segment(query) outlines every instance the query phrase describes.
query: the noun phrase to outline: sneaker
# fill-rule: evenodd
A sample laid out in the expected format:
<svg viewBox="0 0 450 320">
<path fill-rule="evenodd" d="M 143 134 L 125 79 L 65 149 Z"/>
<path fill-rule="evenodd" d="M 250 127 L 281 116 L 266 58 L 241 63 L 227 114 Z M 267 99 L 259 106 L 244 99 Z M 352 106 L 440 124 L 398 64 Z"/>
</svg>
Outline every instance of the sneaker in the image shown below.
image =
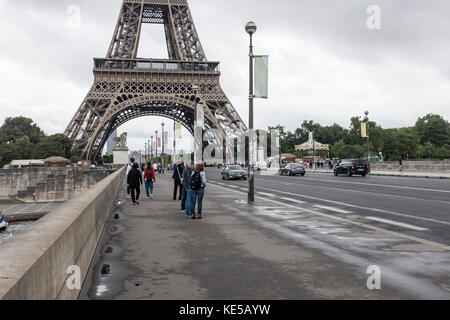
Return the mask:
<svg viewBox="0 0 450 320">
<path fill-rule="evenodd" d="M 151 199 L 153 199 L 153 195 L 151 193 L 150 198 Z"/>
<path fill-rule="evenodd" d="M 136 205 L 140 205 L 139 201 L 136 201 Z"/>
</svg>

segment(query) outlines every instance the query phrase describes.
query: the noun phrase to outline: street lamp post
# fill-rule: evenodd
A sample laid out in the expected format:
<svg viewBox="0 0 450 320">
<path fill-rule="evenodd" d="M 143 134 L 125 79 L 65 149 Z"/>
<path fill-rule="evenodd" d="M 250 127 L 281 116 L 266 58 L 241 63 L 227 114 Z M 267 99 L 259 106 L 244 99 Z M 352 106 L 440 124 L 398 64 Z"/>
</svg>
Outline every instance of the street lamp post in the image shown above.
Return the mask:
<svg viewBox="0 0 450 320">
<path fill-rule="evenodd" d="M 153 136 L 151 136 L 151 150 L 150 148 L 151 152 L 151 156 L 153 159 Z"/>
<path fill-rule="evenodd" d="M 368 169 L 370 173 L 370 152 L 369 135 L 369 117 L 368 119 L 369 112 L 367 111 L 365 111 L 366 121 L 366 127 L 367 145 L 367 153 Z"/>
<path fill-rule="evenodd" d="M 249 182 L 248 193 L 248 200 L 249 204 L 253 204 L 255 200 L 254 181 L 254 173 L 252 170 L 252 165 L 254 161 L 253 157 L 254 149 L 254 137 L 253 133 L 254 127 L 253 111 L 254 97 L 254 91 L 253 74 L 254 70 L 253 63 L 254 65 L 253 44 L 253 35 L 257 30 L 257 25 L 253 22 L 248 22 L 245 27 L 246 32 L 250 35 L 249 58 L 249 155 L 248 178 Z"/>
<path fill-rule="evenodd" d="M 145 158 L 144 162 L 147 162 L 148 160 L 148 146 L 146 141 L 145 143 L 145 147 L 144 152 L 145 155 L 144 160 Z"/>
<path fill-rule="evenodd" d="M 155 144 L 156 152 L 155 156 L 157 159 L 158 155 L 158 132 L 157 130 L 155 131 L 156 137 Z"/>
<path fill-rule="evenodd" d="M 161 153 L 162 161 L 162 173 L 164 174 L 165 159 L 164 158 L 164 128 L 165 124 L 164 122 L 161 124 L 162 128 L 162 155 Z"/>
</svg>

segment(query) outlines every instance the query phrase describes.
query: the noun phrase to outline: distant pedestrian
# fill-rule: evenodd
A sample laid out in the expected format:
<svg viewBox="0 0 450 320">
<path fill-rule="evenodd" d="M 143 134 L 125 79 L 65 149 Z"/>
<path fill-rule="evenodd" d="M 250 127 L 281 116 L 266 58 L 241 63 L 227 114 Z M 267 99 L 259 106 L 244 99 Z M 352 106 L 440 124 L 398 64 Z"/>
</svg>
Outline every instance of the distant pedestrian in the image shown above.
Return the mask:
<svg viewBox="0 0 450 320">
<path fill-rule="evenodd" d="M 173 174 L 172 178 L 174 181 L 174 183 L 173 200 L 177 200 L 177 195 L 179 192 L 179 200 L 182 200 L 182 173 L 184 170 L 184 166 L 182 162 L 180 162 L 175 165 Z"/>
<path fill-rule="evenodd" d="M 147 199 L 153 199 L 154 182 L 155 183 L 156 182 L 155 173 L 155 172 L 151 163 L 149 162 L 144 172 L 145 189 L 146 191 Z"/>
<path fill-rule="evenodd" d="M 403 161 L 401 158 L 399 161 L 399 171 L 402 171 L 403 169 Z"/>
<path fill-rule="evenodd" d="M 195 171 L 191 174 L 190 187 L 191 191 L 190 194 L 189 205 L 187 209 L 187 215 L 194 219 L 202 219 L 202 204 L 205 192 L 206 182 L 206 175 L 204 171 L 204 163 L 198 163 L 195 168 Z M 198 201 L 197 214 L 196 216 L 195 212 L 195 208 Z"/>
<path fill-rule="evenodd" d="M 190 204 L 189 205 L 189 200 L 191 195 L 190 192 L 191 192 L 190 185 L 190 181 L 193 170 L 193 163 L 192 161 L 188 161 L 184 170 L 182 174 L 182 188 L 183 192 L 182 194 L 181 211 L 186 211 L 186 209 Z"/>
<path fill-rule="evenodd" d="M 136 205 L 139 205 L 140 190 L 140 187 L 143 183 L 142 178 L 142 174 L 137 163 L 135 163 L 129 173 L 127 179 L 128 186 L 130 189 L 132 202 Z"/>
<path fill-rule="evenodd" d="M 127 179 L 129 174 L 129 173 L 133 167 L 134 163 L 135 163 L 135 159 L 134 158 L 130 158 L 130 162 L 127 164 L 126 175 Z M 130 198 L 130 188 L 128 185 L 127 190 L 127 198 Z"/>
<path fill-rule="evenodd" d="M 154 165 L 153 166 L 155 173 L 158 171 L 158 165 L 156 162 L 152 164 Z"/>
</svg>

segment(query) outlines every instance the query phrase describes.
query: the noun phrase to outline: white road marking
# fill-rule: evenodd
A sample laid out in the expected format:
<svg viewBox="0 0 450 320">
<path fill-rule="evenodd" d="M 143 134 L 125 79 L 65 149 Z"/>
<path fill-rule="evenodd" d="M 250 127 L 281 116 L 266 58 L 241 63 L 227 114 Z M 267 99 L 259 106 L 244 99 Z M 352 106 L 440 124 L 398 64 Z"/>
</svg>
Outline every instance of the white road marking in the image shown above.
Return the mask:
<svg viewBox="0 0 450 320">
<path fill-rule="evenodd" d="M 256 194 L 260 195 L 272 197 L 275 197 L 275 194 L 267 193 L 263 192 L 259 192 Z"/>
<path fill-rule="evenodd" d="M 258 187 L 257 188 L 269 191 L 282 193 L 282 194 L 295 196 L 310 199 L 317 200 L 323 202 L 330 203 L 343 206 L 359 209 L 364 209 L 392 215 L 410 218 L 425 221 L 437 223 L 439 224 L 450 225 L 450 222 L 428 218 L 399 213 L 387 210 L 380 209 L 374 208 L 363 207 L 343 202 L 325 199 L 309 196 L 282 191 L 272 189 L 268 188 Z"/>
<path fill-rule="evenodd" d="M 336 213 L 348 214 L 352 213 L 352 212 L 345 210 L 334 207 L 319 205 L 314 205 L 314 207 L 331 211 L 338 212 Z"/>
<path fill-rule="evenodd" d="M 53 203 L 48 203 L 46 204 L 37 210 L 37 212 L 41 212 L 42 211 L 51 205 Z"/>
<path fill-rule="evenodd" d="M 305 204 L 306 202 L 299 200 L 291 198 L 281 197 L 280 199 L 293 202 L 301 204 Z"/>
<path fill-rule="evenodd" d="M 424 231 L 428 230 L 428 229 L 415 226 L 408 224 L 398 222 L 390 220 L 380 218 L 376 217 L 362 217 L 364 218 L 380 222 L 397 226 L 414 230 L 419 231 Z"/>
<path fill-rule="evenodd" d="M 450 246 L 449 246 L 436 242 L 419 238 L 398 232 L 373 226 L 372 225 L 359 222 L 335 216 L 304 208 L 300 208 L 296 206 L 289 204 L 283 203 L 279 201 L 270 199 L 262 199 L 263 200 L 282 205 L 288 207 L 296 209 L 302 212 L 306 212 L 314 214 L 320 216 L 329 218 L 337 221 L 346 222 L 355 225 L 364 227 L 374 231 L 381 232 L 392 235 L 412 240 L 421 243 L 437 247 L 446 251 L 450 251 Z M 241 194 L 239 191 L 233 190 L 229 191 Z M 220 187 L 226 189 L 228 188 Z"/>
<path fill-rule="evenodd" d="M 421 188 L 411 187 L 401 186 L 389 185 L 375 184 L 358 182 L 340 181 L 332 180 L 320 179 L 306 178 L 302 178 L 302 180 L 306 180 L 321 181 L 336 183 L 351 184 L 355 184 L 369 186 L 383 187 L 390 188 L 395 188 L 413 190 L 424 191 L 435 192 L 446 193 L 450 193 L 450 190 L 443 190 L 433 189 Z"/>
<path fill-rule="evenodd" d="M 238 188 L 241 190 L 247 192 L 248 190 L 249 189 L 243 188 Z"/>
</svg>

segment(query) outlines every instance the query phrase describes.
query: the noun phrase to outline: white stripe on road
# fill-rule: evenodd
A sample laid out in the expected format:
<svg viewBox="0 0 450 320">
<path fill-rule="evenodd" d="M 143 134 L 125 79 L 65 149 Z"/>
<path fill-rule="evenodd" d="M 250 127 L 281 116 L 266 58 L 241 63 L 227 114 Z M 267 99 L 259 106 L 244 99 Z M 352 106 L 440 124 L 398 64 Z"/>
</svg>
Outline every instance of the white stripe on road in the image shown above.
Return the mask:
<svg viewBox="0 0 450 320">
<path fill-rule="evenodd" d="M 428 229 L 415 226 L 408 224 L 398 222 L 390 220 L 374 217 L 362 217 L 364 218 L 380 222 L 397 226 L 414 230 L 419 231 L 424 231 L 428 230 Z"/>
<path fill-rule="evenodd" d="M 439 224 L 450 225 L 450 222 L 434 219 L 417 216 L 400 213 L 387 210 L 380 209 L 367 207 L 363 207 L 339 201 L 335 201 L 326 199 L 299 194 L 288 192 L 276 190 L 268 188 L 261 187 L 257 187 L 257 188 L 268 191 L 279 192 L 285 195 L 290 195 L 303 198 L 317 200 L 323 202 L 344 206 L 352 208 L 356 208 L 356 210 L 365 209 L 370 211 L 374 211 L 387 214 L 404 217 L 425 221 L 433 222 Z"/>
<path fill-rule="evenodd" d="M 275 197 L 275 195 L 270 193 L 260 192 L 256 193 L 259 195 L 260 195 L 272 197 Z"/>
<path fill-rule="evenodd" d="M 376 227 L 366 223 L 363 223 L 344 218 L 339 217 L 311 210 L 304 208 L 300 208 L 291 204 L 283 203 L 279 201 L 270 199 L 265 199 L 265 201 L 271 202 L 277 204 L 283 205 L 291 208 L 296 209 L 302 212 L 306 212 L 325 217 L 330 218 L 337 221 L 346 222 L 358 226 L 362 226 L 374 231 L 381 232 L 400 237 L 412 240 L 421 243 L 437 247 L 446 251 L 450 251 L 450 246 L 439 243 L 432 241 L 419 238 L 398 232 L 394 231 L 391 231 L 387 229 Z M 217 187 L 225 189 L 235 193 L 241 193 L 238 191 L 218 186 Z"/>
<path fill-rule="evenodd" d="M 406 186 L 388 185 L 377 184 L 367 183 L 357 182 L 341 181 L 322 179 L 305 178 L 301 180 L 305 180 L 320 181 L 326 182 L 337 183 L 348 184 L 352 184 L 368 186 L 372 186 L 390 188 L 394 188 L 412 190 L 424 191 L 433 192 L 446 193 L 450 193 L 450 191 L 448 190 L 429 189 L 425 188 L 407 187 Z"/>
<path fill-rule="evenodd" d="M 248 189 L 244 188 L 238 188 L 243 191 L 248 192 Z"/>
<path fill-rule="evenodd" d="M 306 202 L 299 200 L 291 198 L 287 198 L 284 197 L 280 198 L 280 199 L 293 202 L 301 204 L 305 204 Z"/>
<path fill-rule="evenodd" d="M 352 212 L 345 210 L 334 207 L 319 205 L 314 205 L 314 207 L 331 211 L 338 212 L 336 213 L 348 214 L 352 213 Z"/>
</svg>

